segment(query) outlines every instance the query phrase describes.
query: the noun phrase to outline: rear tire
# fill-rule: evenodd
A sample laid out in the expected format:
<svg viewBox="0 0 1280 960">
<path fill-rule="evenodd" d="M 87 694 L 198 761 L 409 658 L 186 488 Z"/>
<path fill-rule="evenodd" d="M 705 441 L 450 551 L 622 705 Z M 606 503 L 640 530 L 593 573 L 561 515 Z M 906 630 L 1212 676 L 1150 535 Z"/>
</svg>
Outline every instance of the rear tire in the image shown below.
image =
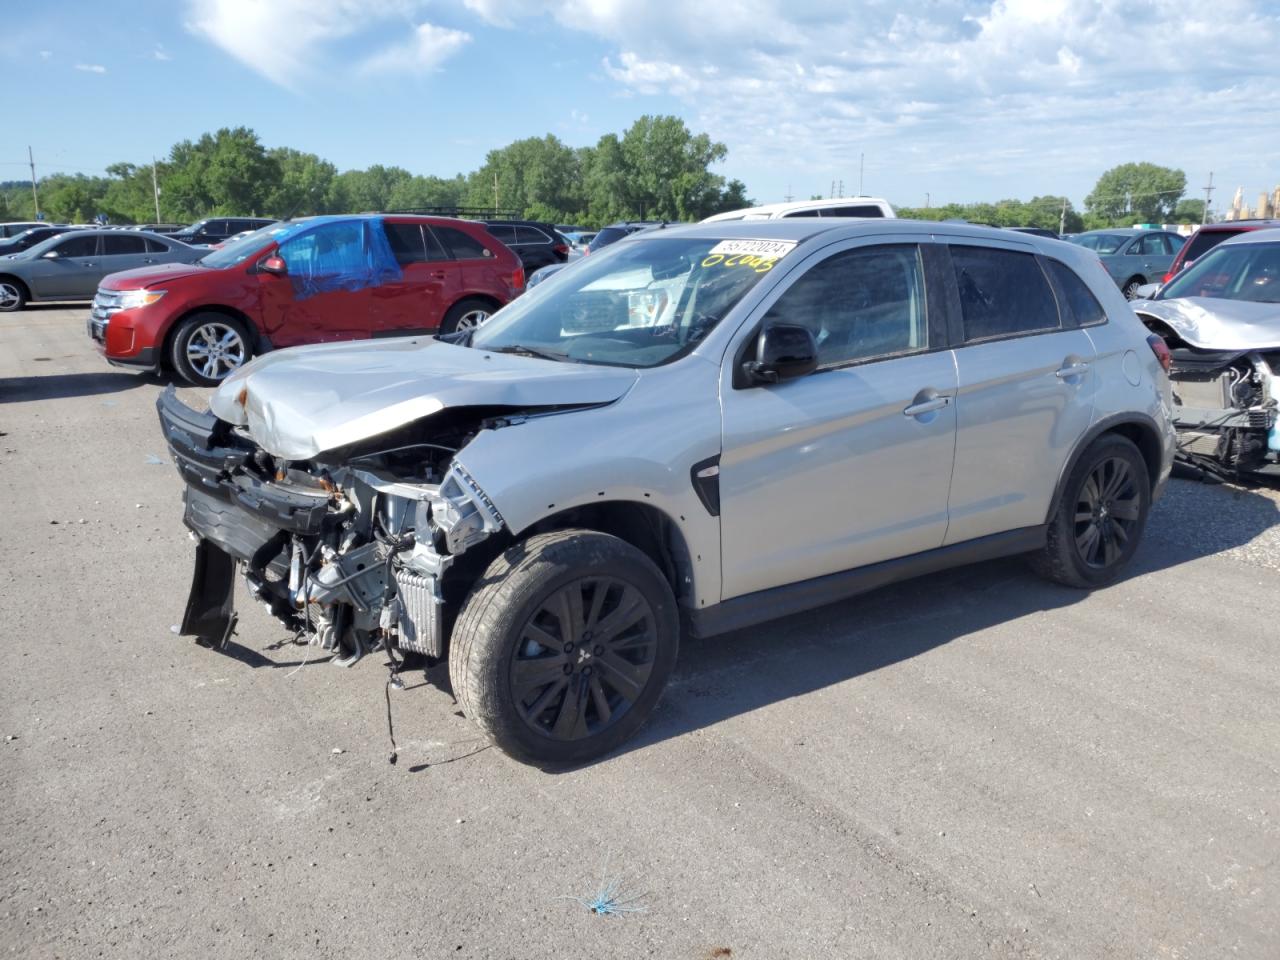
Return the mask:
<svg viewBox="0 0 1280 960">
<path fill-rule="evenodd" d="M 1126 299 L 1131 301 L 1137 298 L 1137 290 L 1142 286 L 1146 284 L 1146 279 L 1140 276 L 1136 276 L 1129 279 L 1122 288 L 1122 292 Z"/>
<path fill-rule="evenodd" d="M 496 311 L 489 302 L 475 298 L 469 298 L 458 302 L 447 312 L 440 326 L 438 333 L 442 335 L 454 333 L 460 330 L 473 329 L 483 324 Z"/>
<path fill-rule="evenodd" d="M 678 652 L 679 624 L 674 596 L 662 573 L 644 553 L 616 537 L 588 530 L 569 530 L 537 535 L 515 545 L 492 562 L 467 599 L 453 629 L 449 654 L 449 678 L 461 708 L 502 750 L 518 760 L 539 765 L 564 765 L 592 760 L 610 752 L 634 734 L 654 708 L 674 666 Z"/>
<path fill-rule="evenodd" d="M 216 386 L 230 374 L 245 364 L 253 356 L 252 339 L 247 328 L 241 321 L 221 313 L 206 312 L 193 315 L 183 320 L 175 330 L 170 341 L 169 358 L 174 369 L 181 378 L 192 384 L 203 386 Z"/>
<path fill-rule="evenodd" d="M 23 310 L 28 300 L 28 293 L 24 285 L 18 280 L 8 277 L 2 277 L 0 281 L 0 312 L 15 312 Z"/>
<path fill-rule="evenodd" d="M 1114 583 L 1133 556 L 1141 540 L 1151 502 L 1151 488 L 1146 464 L 1135 444 L 1118 434 L 1106 434 L 1094 442 L 1081 456 L 1067 479 L 1048 527 L 1046 547 L 1032 557 L 1032 568 L 1051 581 L 1081 589 L 1091 589 Z"/>
</svg>

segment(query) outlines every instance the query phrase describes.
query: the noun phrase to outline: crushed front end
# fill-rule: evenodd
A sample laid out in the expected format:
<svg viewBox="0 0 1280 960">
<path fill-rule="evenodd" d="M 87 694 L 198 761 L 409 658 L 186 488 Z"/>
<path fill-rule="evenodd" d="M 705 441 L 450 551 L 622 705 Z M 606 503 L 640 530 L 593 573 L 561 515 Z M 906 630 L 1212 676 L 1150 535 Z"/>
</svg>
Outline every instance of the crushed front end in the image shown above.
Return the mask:
<svg viewBox="0 0 1280 960">
<path fill-rule="evenodd" d="M 253 442 L 246 430 L 182 404 L 171 387 L 156 402 L 162 427 L 177 468 L 186 482 L 184 520 L 197 542 L 194 576 L 180 632 L 216 649 L 225 647 L 235 626 L 233 592 L 236 572 L 241 572 L 250 593 L 299 638 L 333 652 L 338 663 L 352 663 L 366 652 L 385 645 L 438 658 L 444 654 L 446 586 L 449 570 L 466 551 L 503 530 L 503 518 L 454 457 L 479 427 L 473 417 L 433 425 L 429 436 L 405 431 L 297 462 L 271 455 Z"/>
</svg>

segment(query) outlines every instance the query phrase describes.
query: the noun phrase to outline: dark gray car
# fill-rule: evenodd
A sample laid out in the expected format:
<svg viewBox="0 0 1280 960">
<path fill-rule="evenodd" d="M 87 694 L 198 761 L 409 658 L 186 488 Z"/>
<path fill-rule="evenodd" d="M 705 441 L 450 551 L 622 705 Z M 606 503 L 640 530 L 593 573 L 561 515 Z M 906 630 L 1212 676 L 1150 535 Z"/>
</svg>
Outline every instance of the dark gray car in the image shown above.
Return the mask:
<svg viewBox="0 0 1280 960">
<path fill-rule="evenodd" d="M 1113 279 L 1128 299 L 1134 299 L 1139 288 L 1150 282 L 1159 282 L 1170 269 L 1174 259 L 1186 238 L 1170 231 L 1131 228 L 1088 231 L 1071 237 L 1069 242 L 1094 250 Z"/>
<path fill-rule="evenodd" d="M 51 238 L 11 257 L 0 258 L 0 313 L 21 310 L 27 302 L 54 300 L 91 300 L 103 278 L 109 274 L 153 264 L 194 262 L 209 252 L 159 235 L 143 232 L 100 230 L 79 230 Z"/>
</svg>

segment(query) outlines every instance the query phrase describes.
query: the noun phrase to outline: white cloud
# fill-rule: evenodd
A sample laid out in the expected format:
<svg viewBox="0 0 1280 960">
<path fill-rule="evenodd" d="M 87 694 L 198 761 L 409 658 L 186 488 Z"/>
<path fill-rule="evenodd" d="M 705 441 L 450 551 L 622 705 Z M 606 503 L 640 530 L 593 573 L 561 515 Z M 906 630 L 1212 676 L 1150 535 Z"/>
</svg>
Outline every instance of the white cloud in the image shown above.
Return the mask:
<svg viewBox="0 0 1280 960">
<path fill-rule="evenodd" d="M 160 61 L 171 61 L 172 57 L 163 47 L 161 44 L 157 44 L 153 51 L 153 59 Z"/>
<path fill-rule="evenodd" d="M 51 51 L 47 50 L 39 50 L 39 55 L 42 60 L 49 60 L 53 55 Z"/>
<path fill-rule="evenodd" d="M 1280 9 L 1273 0 L 1219 0 L 1203 10 L 1180 0 L 915 0 L 854 4 L 813 0 L 719 0 L 712 11 L 702 4 L 669 5 L 619 0 L 464 0 L 467 7 L 493 25 L 516 24 L 530 17 L 554 17 L 563 27 L 593 35 L 607 43 L 604 71 L 627 95 L 676 97 L 687 105 L 690 122 L 729 144 L 732 173 L 787 168 L 782 176 L 856 179 L 859 153 L 868 154 L 868 189 L 903 183 L 914 192 L 928 175 L 962 174 L 966 183 L 985 176 L 992 190 L 1016 191 L 1026 182 L 1057 190 L 1093 177 L 1112 164 L 1141 158 L 1186 168 L 1193 178 L 1206 175 L 1229 130 L 1233 153 L 1260 168 L 1280 162 L 1271 128 L 1256 121 L 1280 79 Z"/>
<path fill-rule="evenodd" d="M 75 70 L 97 74 L 104 74 L 108 71 L 105 66 L 97 64 L 91 64 L 79 63 L 75 65 Z"/>
<path fill-rule="evenodd" d="M 414 27 L 411 19 L 426 0 L 188 0 L 187 30 L 210 41 L 278 85 L 299 90 L 308 79 L 351 63 L 350 54 L 334 52 L 340 42 L 402 26 L 409 37 L 359 61 L 360 68 L 380 69 L 379 64 L 413 70 L 430 69 L 461 44 L 462 33 L 424 23 Z"/>
<path fill-rule="evenodd" d="M 438 26 L 425 22 L 418 25 L 409 39 L 389 46 L 363 61 L 362 70 L 368 72 L 429 72 L 439 68 L 441 64 L 473 39 L 465 32 Z"/>
</svg>

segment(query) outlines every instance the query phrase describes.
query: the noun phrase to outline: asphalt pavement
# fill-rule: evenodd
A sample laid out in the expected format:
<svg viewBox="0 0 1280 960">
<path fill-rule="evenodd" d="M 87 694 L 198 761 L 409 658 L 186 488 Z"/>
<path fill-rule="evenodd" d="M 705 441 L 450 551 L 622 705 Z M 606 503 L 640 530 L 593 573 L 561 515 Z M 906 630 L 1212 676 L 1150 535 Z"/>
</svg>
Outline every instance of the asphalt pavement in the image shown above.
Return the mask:
<svg viewBox="0 0 1280 960">
<path fill-rule="evenodd" d="M 382 657 L 341 670 L 290 638 L 242 593 L 236 656 L 215 654 L 171 633 L 187 594 L 193 546 L 181 522 L 180 480 L 166 456 L 153 405 L 163 382 L 110 369 L 90 348 L 83 304 L 0 315 L 0 601 L 4 659 L 0 674 L 0 952 L 24 958 L 848 958 L 1277 958 L 1280 943 L 1280 493 L 1176 480 L 1155 510 L 1131 575 L 1115 587 L 1087 595 L 1041 582 L 1014 559 L 939 574 L 738 634 L 683 645 L 677 675 L 652 722 L 616 756 L 559 775 L 521 766 L 488 746 L 454 704 L 442 674 L 417 675 L 391 697 L 401 762 L 389 766 Z M 611 882 L 636 912 L 597 916 L 584 903 Z"/>
</svg>

